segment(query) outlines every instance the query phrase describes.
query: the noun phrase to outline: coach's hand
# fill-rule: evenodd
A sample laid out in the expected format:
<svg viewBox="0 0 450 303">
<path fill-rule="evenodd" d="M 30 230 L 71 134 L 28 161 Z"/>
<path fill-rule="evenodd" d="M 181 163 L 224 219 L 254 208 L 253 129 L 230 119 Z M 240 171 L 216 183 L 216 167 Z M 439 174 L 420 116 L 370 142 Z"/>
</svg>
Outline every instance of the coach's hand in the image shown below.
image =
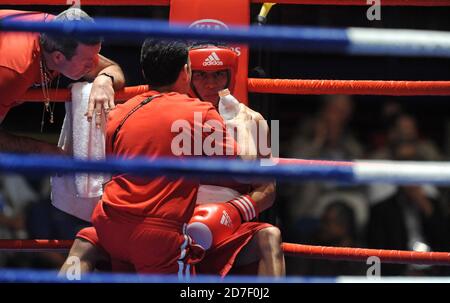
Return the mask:
<svg viewBox="0 0 450 303">
<path fill-rule="evenodd" d="M 86 115 L 89 122 L 92 121 L 93 114 L 95 114 L 95 123 L 97 127 L 100 127 L 102 118 L 102 113 L 104 112 L 106 116 L 109 112 L 109 111 L 115 108 L 114 97 L 114 91 L 112 79 L 104 75 L 100 75 L 95 78 L 93 83 L 89 99 L 88 109 Z"/>
</svg>

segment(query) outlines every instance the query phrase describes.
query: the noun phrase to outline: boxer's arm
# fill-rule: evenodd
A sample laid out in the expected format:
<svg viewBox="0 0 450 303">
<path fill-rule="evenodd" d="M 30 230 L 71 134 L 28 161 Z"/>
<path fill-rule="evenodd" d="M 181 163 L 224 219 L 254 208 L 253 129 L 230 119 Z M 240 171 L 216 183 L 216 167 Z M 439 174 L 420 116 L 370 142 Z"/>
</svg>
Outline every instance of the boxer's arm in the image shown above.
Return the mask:
<svg viewBox="0 0 450 303">
<path fill-rule="evenodd" d="M 251 151 L 249 155 L 243 157 L 244 159 L 267 158 L 271 157 L 270 148 L 263 152 L 262 142 L 259 142 L 259 138 L 266 137 L 267 143 L 270 142 L 270 131 L 267 122 L 261 114 L 253 110 L 241 103 L 240 106 L 240 112 L 235 121 L 238 129 L 242 130 L 243 134 L 237 140 L 237 144 L 240 146 L 247 143 L 247 151 Z M 273 182 L 261 183 L 252 183 L 253 190 L 249 194 L 255 203 L 259 213 L 271 207 L 275 201 L 276 191 L 276 184 L 274 180 Z M 251 128 L 256 126 L 256 131 Z"/>
<path fill-rule="evenodd" d="M 233 136 L 229 133 L 223 119 L 219 114 L 215 108 L 211 106 L 211 110 L 208 110 L 204 118 L 203 125 L 203 130 L 208 130 L 202 132 L 203 138 L 202 146 L 206 147 L 204 143 L 212 133 L 216 134 L 215 138 L 220 138 L 223 140 L 215 140 L 214 143 L 215 143 L 214 154 L 208 156 L 219 157 L 224 157 L 232 159 L 236 159 L 239 158 L 238 153 L 238 148 L 237 143 Z M 207 155 L 205 150 L 202 151 Z"/>
<path fill-rule="evenodd" d="M 244 222 L 253 220 L 258 217 L 258 214 L 272 206 L 275 199 L 275 183 L 273 182 L 271 183 L 266 183 L 258 185 L 254 190 L 247 194 L 239 196 L 234 199 L 227 202 L 235 206 L 239 211 Z"/>
<path fill-rule="evenodd" d="M 260 183 L 255 184 L 248 182 L 243 183 L 241 179 L 231 179 L 227 180 L 214 180 L 212 184 L 220 186 L 231 187 L 233 188 L 242 187 L 242 185 L 252 186 L 255 191 L 255 197 L 260 205 L 262 210 L 269 208 L 273 204 L 275 197 L 275 182 L 270 182 L 262 184 Z M 238 154 L 239 147 L 239 143 L 231 133 L 226 128 L 225 121 L 213 107 L 207 114 L 205 119 L 205 123 L 211 120 L 217 120 L 221 126 L 223 131 L 222 137 L 224 138 L 223 142 L 218 142 L 222 145 L 224 152 L 232 150 L 233 152 L 230 156 L 229 152 L 226 156 L 232 159 L 240 159 L 247 160 L 256 158 L 255 156 L 247 157 Z M 247 129 L 249 125 L 245 122 L 253 120 L 259 123 L 260 126 L 267 136 L 269 136 L 269 129 L 266 121 L 262 116 L 262 115 L 254 111 L 242 104 L 239 105 L 241 109 L 238 119 L 231 123 L 236 123 L 236 127 L 239 128 L 244 129 L 244 135 L 239 136 L 241 141 L 245 143 L 245 137 L 251 136 L 251 130 Z"/>
<path fill-rule="evenodd" d="M 241 159 L 238 155 L 238 148 L 237 143 L 233 136 L 228 132 L 225 124 L 222 118 L 215 108 L 211 106 L 210 110 L 208 110 L 204 118 L 204 122 L 203 129 L 212 131 L 202 131 L 203 137 L 202 147 L 205 139 L 213 132 L 220 132 L 222 133 L 215 138 L 222 138 L 222 141 L 217 140 L 215 141 L 216 149 L 217 151 L 221 151 L 220 155 L 212 155 L 213 157 L 217 157 L 231 159 Z M 208 180 L 204 180 L 204 184 L 220 186 L 234 188 L 245 188 L 242 183 L 230 177 L 231 178 L 213 178 Z M 238 190 L 238 191 L 247 193 L 250 188 L 247 183 L 245 191 Z"/>
<path fill-rule="evenodd" d="M 252 110 L 240 102 L 240 112 L 236 117 L 230 120 L 224 121 L 217 111 L 213 108 L 207 112 L 204 123 L 205 125 L 204 129 L 212 129 L 213 132 L 221 131 L 223 140 L 224 141 L 215 143 L 221 145 L 223 152 L 223 156 L 234 158 L 239 158 L 245 160 L 254 160 L 258 158 L 269 158 L 271 155 L 270 150 L 263 153 L 258 142 L 258 138 L 266 137 L 268 143 L 270 134 L 267 122 L 260 113 Z M 215 121 L 214 126 L 208 126 L 209 121 Z M 204 135 L 209 135 L 209 132 L 204 132 Z"/>
<path fill-rule="evenodd" d="M 254 189 L 249 193 L 249 195 L 254 201 L 257 206 L 258 212 L 261 212 L 271 207 L 273 204 L 275 200 L 276 192 L 276 183 L 274 182 L 270 182 L 268 183 L 261 184 L 257 185 L 254 185 Z"/>
<path fill-rule="evenodd" d="M 242 129 L 245 135 L 241 139 L 250 138 L 246 144 L 250 145 L 255 144 L 246 149 L 253 151 L 247 158 L 253 159 L 258 158 L 269 158 L 272 156 L 271 152 L 270 143 L 271 139 L 270 134 L 270 130 L 267 122 L 261 114 L 253 110 L 241 103 L 240 106 L 240 114 L 235 118 L 240 118 L 234 123 L 237 123 L 239 129 Z M 273 182 L 261 183 L 252 183 L 253 191 L 250 192 L 250 195 L 256 203 L 260 212 L 264 211 L 272 206 L 274 202 L 276 193 L 276 184 L 274 180 Z M 267 142 L 260 142 L 260 139 L 265 137 Z M 250 128 L 252 127 L 256 127 L 256 132 Z M 238 144 L 244 144 L 246 143 L 240 142 L 238 139 Z"/>
<path fill-rule="evenodd" d="M 267 121 L 264 118 L 261 114 L 241 103 L 239 104 L 240 110 L 237 116 L 230 120 L 226 120 L 225 122 L 229 132 L 233 135 L 239 147 L 239 156 L 244 159 L 249 160 L 254 160 L 260 158 L 271 158 L 270 139 L 270 133 Z M 261 141 L 264 137 L 265 142 Z"/>
</svg>

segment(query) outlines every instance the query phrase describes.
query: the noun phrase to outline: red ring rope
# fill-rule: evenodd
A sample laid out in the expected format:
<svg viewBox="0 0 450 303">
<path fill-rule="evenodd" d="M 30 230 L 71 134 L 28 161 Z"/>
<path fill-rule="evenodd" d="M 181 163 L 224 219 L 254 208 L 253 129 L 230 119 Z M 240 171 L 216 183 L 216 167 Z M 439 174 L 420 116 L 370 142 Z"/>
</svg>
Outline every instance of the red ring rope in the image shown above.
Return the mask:
<svg viewBox="0 0 450 303">
<path fill-rule="evenodd" d="M 147 85 L 141 85 L 137 86 L 127 87 L 115 93 L 115 101 L 124 101 L 129 99 L 135 96 L 143 93 L 149 90 Z M 55 90 L 50 90 L 49 95 L 51 102 L 63 102 L 71 100 L 70 94 L 70 90 L 66 89 L 59 89 Z M 43 102 L 43 94 L 41 89 L 29 89 L 19 100 L 23 102 L 25 101 L 36 102 Z"/>
<path fill-rule="evenodd" d="M 282 247 L 285 254 L 289 256 L 299 256 L 311 258 L 328 259 L 354 261 L 366 261 L 369 257 L 374 256 L 379 257 L 381 262 L 388 263 L 414 264 L 445 265 L 450 266 L 450 253 L 446 252 L 426 252 L 404 251 L 392 250 L 370 249 L 339 247 L 332 247 L 305 245 L 290 243 L 282 243 Z M 0 240 L 0 251 L 42 251 L 65 250 L 69 250 L 73 242 L 72 240 Z"/>
<path fill-rule="evenodd" d="M 396 81 L 374 80 L 300 80 L 278 79 L 248 79 L 248 92 L 268 93 L 299 94 L 311 95 L 328 94 L 369 95 L 391 95 L 395 96 L 428 95 L 450 95 L 450 81 Z"/>
<path fill-rule="evenodd" d="M 368 95 L 416 96 L 421 95 L 439 96 L 450 95 L 450 81 L 395 81 L 373 80 L 301 80 L 279 79 L 262 79 L 250 78 L 248 81 L 248 92 L 259 93 L 290 94 L 310 94 L 314 95 L 331 94 Z M 116 92 L 115 99 L 118 101 L 128 99 L 144 92 L 148 89 L 145 85 L 127 87 L 123 90 Z M 50 90 L 50 97 L 51 101 L 66 101 L 70 100 L 70 93 L 68 89 Z M 42 102 L 43 96 L 41 89 L 32 89 L 19 99 L 22 101 Z"/>
<path fill-rule="evenodd" d="M 405 251 L 392 250 L 374 249 L 350 248 L 346 247 L 335 247 L 317 246 L 288 243 L 282 243 L 283 250 L 286 255 L 307 257 L 323 259 L 328 259 L 354 261 L 365 261 L 370 257 L 374 256 L 379 257 L 382 263 L 421 264 L 445 265 L 450 266 L 450 253 L 446 252 L 427 252 Z"/>
<path fill-rule="evenodd" d="M 42 240 L 38 239 L 28 240 L 6 240 L 2 239 L 0 242 L 0 251 L 12 251 L 23 252 L 46 251 L 65 250 L 69 250 L 73 243 L 73 240 Z"/>
</svg>

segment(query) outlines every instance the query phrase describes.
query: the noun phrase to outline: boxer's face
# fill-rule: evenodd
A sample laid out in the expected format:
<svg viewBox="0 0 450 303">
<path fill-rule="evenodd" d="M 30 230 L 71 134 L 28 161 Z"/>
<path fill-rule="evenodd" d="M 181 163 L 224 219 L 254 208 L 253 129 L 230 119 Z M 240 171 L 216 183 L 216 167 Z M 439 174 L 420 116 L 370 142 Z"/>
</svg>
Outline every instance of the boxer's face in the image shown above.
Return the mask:
<svg viewBox="0 0 450 303">
<path fill-rule="evenodd" d="M 65 76 L 73 80 L 77 80 L 83 77 L 91 71 L 98 65 L 100 48 L 101 48 L 101 43 L 94 45 L 88 45 L 80 44 L 78 45 L 74 56 L 69 60 L 62 54 L 63 58 L 60 58 L 58 65 L 59 72 Z"/>
<path fill-rule="evenodd" d="M 201 100 L 211 102 L 216 108 L 219 100 L 218 92 L 226 87 L 228 82 L 228 74 L 227 70 L 222 70 L 218 71 L 192 71 L 192 84 L 196 89 L 196 90 Z"/>
</svg>

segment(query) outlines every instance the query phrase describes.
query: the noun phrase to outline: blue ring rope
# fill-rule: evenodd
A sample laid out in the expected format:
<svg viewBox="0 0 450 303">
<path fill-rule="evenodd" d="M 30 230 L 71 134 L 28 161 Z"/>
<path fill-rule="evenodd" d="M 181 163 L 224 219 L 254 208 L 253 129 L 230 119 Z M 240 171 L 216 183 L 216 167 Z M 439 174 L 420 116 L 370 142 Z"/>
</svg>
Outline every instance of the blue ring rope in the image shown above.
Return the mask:
<svg viewBox="0 0 450 303">
<path fill-rule="evenodd" d="M 109 159 L 96 161 L 82 160 L 59 156 L 0 154 L 0 173 L 55 174 L 97 172 L 119 174 L 124 173 L 151 176 L 200 176 L 204 178 L 211 176 L 222 177 L 234 177 L 254 179 L 269 179 L 276 178 L 280 180 L 334 180 L 340 182 L 355 182 L 352 166 L 343 166 L 307 165 L 286 165 L 262 166 L 259 161 L 228 160 L 197 157 L 188 159 L 172 158 L 160 158 L 153 160 L 140 158 L 132 159 Z"/>
<path fill-rule="evenodd" d="M 94 172 L 118 174 L 127 174 L 151 176 L 196 176 L 200 180 L 207 180 L 211 177 L 235 178 L 253 180 L 309 181 L 329 181 L 350 184 L 364 184 L 378 182 L 397 184 L 420 184 L 424 183 L 433 184 L 450 185 L 450 164 L 446 162 L 405 162 L 385 161 L 384 163 L 354 162 L 349 166 L 347 162 L 342 166 L 336 161 L 331 164 L 280 163 L 269 166 L 261 164 L 267 162 L 220 159 L 208 157 L 174 158 L 158 158 L 153 160 L 142 158 L 129 159 L 83 160 L 60 156 L 0 154 L 0 173 L 53 174 L 68 174 Z"/>
<path fill-rule="evenodd" d="M 295 50 L 302 50 L 316 52 L 335 52 L 356 55 L 413 56 L 442 57 L 450 57 L 450 34 L 445 32 L 415 31 L 415 37 L 429 39 L 432 33 L 444 35 L 441 41 L 428 40 L 425 44 L 412 40 L 406 43 L 396 44 L 395 40 L 390 43 L 368 41 L 358 38 L 352 38 L 351 29 L 301 27 L 271 26 L 230 27 L 230 30 L 221 30 L 207 31 L 174 24 L 170 25 L 166 22 L 151 20 L 115 18 L 97 18 L 95 24 L 79 22 L 47 22 L 4 20 L 0 20 L 0 30 L 7 31 L 27 31 L 79 36 L 99 35 L 112 41 L 127 42 L 137 42 L 147 37 L 175 39 L 179 38 L 186 39 L 244 43 L 248 43 L 268 49 Z M 373 30 L 357 29 L 364 36 L 373 36 Z M 380 29 L 377 35 L 381 36 L 394 31 L 390 30 Z"/>
<path fill-rule="evenodd" d="M 336 278 L 294 277 L 286 277 L 282 278 L 253 276 L 229 276 L 222 278 L 218 276 L 201 275 L 197 276 L 192 276 L 186 280 L 181 280 L 175 275 L 142 275 L 127 273 L 88 273 L 81 275 L 81 279 L 77 280 L 71 277 L 72 281 L 65 277 L 58 277 L 56 271 L 44 270 L 0 269 L 0 282 L 15 283 L 234 283 L 324 283 L 336 283 Z"/>
</svg>

